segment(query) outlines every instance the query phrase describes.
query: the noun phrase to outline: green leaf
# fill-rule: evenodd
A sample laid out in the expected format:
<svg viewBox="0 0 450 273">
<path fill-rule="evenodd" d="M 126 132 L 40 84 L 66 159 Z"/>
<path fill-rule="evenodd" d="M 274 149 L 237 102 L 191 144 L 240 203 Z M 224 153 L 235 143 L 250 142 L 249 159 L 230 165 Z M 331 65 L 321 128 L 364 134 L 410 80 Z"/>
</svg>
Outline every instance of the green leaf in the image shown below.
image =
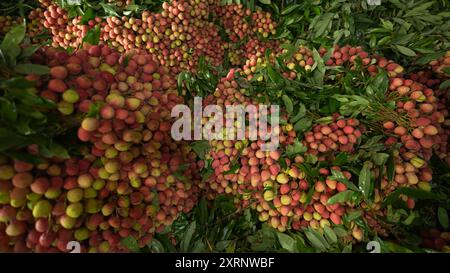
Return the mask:
<svg viewBox="0 0 450 273">
<path fill-rule="evenodd" d="M 334 233 L 339 237 L 344 237 L 348 235 L 348 231 L 345 229 L 341 227 L 334 227 Z"/>
<path fill-rule="evenodd" d="M 283 249 L 284 249 L 290 252 L 294 252 L 295 250 L 296 245 L 296 241 L 290 236 L 286 234 L 279 232 L 277 232 L 277 234 L 278 240 Z"/>
<path fill-rule="evenodd" d="M 8 100 L 2 97 L 0 97 L 0 115 L 1 119 L 7 121 L 5 122 L 11 123 L 15 122 L 17 118 L 17 110 L 13 101 Z"/>
<path fill-rule="evenodd" d="M 301 118 L 305 116 L 306 112 L 306 108 L 304 104 L 300 103 L 299 108 L 299 109 L 296 115 L 290 118 L 290 123 L 295 123 Z"/>
<path fill-rule="evenodd" d="M 398 45 L 394 45 L 392 46 L 398 50 L 398 51 L 404 55 L 412 57 L 416 56 L 416 53 L 412 50 L 411 49 L 404 46 Z"/>
<path fill-rule="evenodd" d="M 183 174 L 178 171 L 171 174 L 173 175 L 173 176 L 179 180 L 185 182 L 187 182 L 187 177 L 183 175 Z"/>
<path fill-rule="evenodd" d="M 271 4 L 271 0 L 259 0 L 259 2 L 266 5 L 270 5 Z"/>
<path fill-rule="evenodd" d="M 349 244 L 345 246 L 342 250 L 342 253 L 352 253 L 352 245 L 350 242 Z"/>
<path fill-rule="evenodd" d="M 318 124 L 331 124 L 329 123 L 333 122 L 333 117 L 329 116 L 325 117 L 323 117 L 315 120 L 315 123 Z"/>
<path fill-rule="evenodd" d="M 285 105 L 286 109 L 286 110 L 289 115 L 292 114 L 293 110 L 293 103 L 290 97 L 286 95 L 284 95 L 283 94 L 282 99 Z"/>
<path fill-rule="evenodd" d="M 46 162 L 41 158 L 38 156 L 27 153 L 20 152 L 14 151 L 9 151 L 7 152 L 3 152 L 4 155 L 13 159 L 37 165 L 38 164 Z"/>
<path fill-rule="evenodd" d="M 312 124 L 312 120 L 308 117 L 304 117 L 298 121 L 297 122 L 294 126 L 294 130 L 298 132 L 300 131 L 304 131 L 308 129 Z"/>
<path fill-rule="evenodd" d="M 292 12 L 296 9 L 302 6 L 299 4 L 292 4 L 288 6 L 282 10 L 281 15 L 283 16 L 288 14 Z"/>
<path fill-rule="evenodd" d="M 23 117 L 19 117 L 19 118 L 13 125 L 14 128 L 21 134 L 27 136 L 25 135 L 29 135 L 33 133 L 33 131 L 30 127 L 31 120 Z"/>
<path fill-rule="evenodd" d="M 87 43 L 91 45 L 98 45 L 100 38 L 100 28 L 97 24 L 97 26 L 89 30 L 88 31 L 83 39 L 83 43 Z"/>
<path fill-rule="evenodd" d="M 88 8 L 85 12 L 80 22 L 81 25 L 85 25 L 91 20 L 95 19 L 95 13 L 93 9 L 92 8 Z"/>
<path fill-rule="evenodd" d="M 45 75 L 49 74 L 49 69 L 47 66 L 34 64 L 19 64 L 14 67 L 14 71 L 17 73 L 25 75 L 32 74 L 41 75 Z"/>
<path fill-rule="evenodd" d="M 82 4 L 82 0 L 68 0 L 66 1 L 69 6 L 75 6 L 80 5 Z"/>
<path fill-rule="evenodd" d="M 325 251 L 329 246 L 325 239 L 323 237 L 320 233 L 312 229 L 308 229 L 304 231 L 307 238 L 313 247 L 320 251 Z"/>
<path fill-rule="evenodd" d="M 384 241 L 384 244 L 386 248 L 387 248 L 389 252 L 394 253 L 414 253 L 413 251 L 405 247 L 399 245 L 395 243 L 388 241 Z"/>
<path fill-rule="evenodd" d="M 87 115 L 87 117 L 92 117 L 97 118 L 99 116 L 100 110 L 102 106 L 102 103 L 100 102 L 95 102 L 91 104 L 90 104 Z"/>
<path fill-rule="evenodd" d="M 283 80 L 282 76 L 276 71 L 275 71 L 270 63 L 268 58 L 266 58 L 267 60 L 267 69 L 268 75 L 270 79 L 273 83 L 278 84 L 282 82 Z"/>
<path fill-rule="evenodd" d="M 449 227 L 449 219 L 448 214 L 446 209 L 442 207 L 439 207 L 438 210 L 438 218 L 439 222 L 444 229 L 448 229 Z"/>
<path fill-rule="evenodd" d="M 321 73 L 317 74 L 322 78 L 319 80 L 323 81 L 323 76 L 325 72 L 325 64 L 323 59 L 320 55 L 318 51 L 314 48 L 313 49 L 313 58 L 315 62 L 313 66 L 312 65 L 312 69 L 315 69 L 317 66 L 317 70 Z"/>
<path fill-rule="evenodd" d="M 205 159 L 205 155 L 209 152 L 210 148 L 209 142 L 204 140 L 202 141 L 195 141 L 192 143 L 190 145 L 192 149 L 198 156 L 201 160 L 203 160 Z"/>
<path fill-rule="evenodd" d="M 389 154 L 385 153 L 374 153 L 372 157 L 374 163 L 379 166 L 384 166 L 389 157 Z"/>
<path fill-rule="evenodd" d="M 328 199 L 327 204 L 331 205 L 337 203 L 344 203 L 350 200 L 351 200 L 352 196 L 353 196 L 354 192 L 349 190 L 345 190 L 347 191 L 340 192 L 333 196 Z"/>
<path fill-rule="evenodd" d="M 153 238 L 151 242 L 147 245 L 152 253 L 164 253 L 166 252 L 162 243 L 158 240 Z"/>
<path fill-rule="evenodd" d="M 3 131 L 4 130 L 0 131 L 0 152 L 3 152 L 11 149 L 20 148 L 29 144 L 30 144 L 30 142 L 27 138 L 9 130 Z"/>
<path fill-rule="evenodd" d="M 30 88 L 34 86 L 34 83 L 31 81 L 29 81 L 22 77 L 15 77 L 6 81 L 2 81 L 1 84 L 5 88 L 10 88 L 25 89 Z"/>
<path fill-rule="evenodd" d="M 292 145 L 288 145 L 286 148 L 286 153 L 288 157 L 291 157 L 301 153 L 303 153 L 307 151 L 307 147 L 306 147 L 297 139 L 296 138 L 294 142 Z"/>
<path fill-rule="evenodd" d="M 434 60 L 436 60 L 440 58 L 446 54 L 443 52 L 435 52 L 437 53 L 432 53 L 421 56 L 419 59 L 417 59 L 416 63 L 420 65 L 424 65 L 429 63 L 430 62 Z"/>
<path fill-rule="evenodd" d="M 450 79 L 448 80 L 447 80 L 441 83 L 439 87 L 441 90 L 442 88 L 442 90 L 447 88 L 450 87 Z"/>
<path fill-rule="evenodd" d="M 444 67 L 442 70 L 445 74 L 450 75 L 450 67 Z"/>
<path fill-rule="evenodd" d="M 351 222 L 361 217 L 361 211 L 356 210 L 346 214 L 345 217 L 345 218 L 347 222 Z"/>
<path fill-rule="evenodd" d="M 139 10 L 139 5 L 127 5 L 125 9 L 129 11 L 136 12 Z"/>
<path fill-rule="evenodd" d="M 402 194 L 409 196 L 413 198 L 427 200 L 444 200 L 446 199 L 445 195 L 436 193 L 429 192 L 419 189 L 412 188 L 408 188 L 402 187 L 404 188 L 399 188 L 397 189 L 388 196 L 386 198 L 383 203 L 383 206 L 385 206 L 393 204 L 399 197 Z"/>
<path fill-rule="evenodd" d="M 101 2 L 100 1 L 100 6 L 102 7 L 106 14 L 110 16 L 114 16 L 118 17 L 120 16 L 116 11 L 112 5 Z"/>
<path fill-rule="evenodd" d="M 2 52 L 6 57 L 7 55 L 8 64 L 13 67 L 16 63 L 16 58 L 20 55 L 21 49 L 19 45 L 20 45 L 23 40 L 25 36 L 25 30 L 26 32 L 25 25 L 21 24 L 13 27 L 11 29 L 5 36 L 0 46 L 0 48 Z"/>
<path fill-rule="evenodd" d="M 335 170 L 331 170 L 332 174 L 332 175 L 328 177 L 329 179 L 336 180 L 343 183 L 347 186 L 348 189 L 359 192 L 359 190 L 356 186 L 345 177 L 342 172 Z"/>
<path fill-rule="evenodd" d="M 40 47 L 40 45 L 33 44 L 22 48 L 22 51 L 20 55 L 20 58 L 25 59 L 31 57 Z"/>
<path fill-rule="evenodd" d="M 366 161 L 363 166 L 359 174 L 359 181 L 358 185 L 366 200 L 370 198 L 372 185 L 371 183 L 371 179 L 370 162 Z"/>
<path fill-rule="evenodd" d="M 121 242 L 122 245 L 126 248 L 132 252 L 139 252 L 140 250 L 137 240 L 134 237 L 130 236 L 129 237 L 123 238 Z"/>
<path fill-rule="evenodd" d="M 341 166 L 347 163 L 348 162 L 348 158 L 347 153 L 343 152 L 342 152 L 338 154 L 334 160 L 333 163 L 334 166 Z"/>
<path fill-rule="evenodd" d="M 316 163 L 318 159 L 317 156 L 316 156 L 312 154 L 308 153 L 307 152 L 306 157 L 305 163 L 314 164 Z"/>
<path fill-rule="evenodd" d="M 391 182 L 393 180 L 395 173 L 395 166 L 394 157 L 391 153 L 387 162 L 387 177 L 389 182 Z"/>
<path fill-rule="evenodd" d="M 416 33 L 408 33 L 410 34 L 402 35 L 401 35 L 397 37 L 393 40 L 392 41 L 393 44 L 405 45 L 409 43 L 416 35 Z"/>
<path fill-rule="evenodd" d="M 233 165 L 230 169 L 231 170 L 225 171 L 222 173 L 225 175 L 230 174 L 234 174 L 239 170 L 240 166 L 239 164 L 237 164 Z"/>
<path fill-rule="evenodd" d="M 389 79 L 386 72 L 383 70 L 382 70 L 372 79 L 370 87 L 371 86 L 375 91 L 376 89 L 379 93 L 383 94 L 387 91 L 389 84 Z"/>
<path fill-rule="evenodd" d="M 216 243 L 216 247 L 219 251 L 223 251 L 229 246 L 232 241 L 230 240 L 222 240 L 224 241 L 220 241 Z"/>
<path fill-rule="evenodd" d="M 335 233 L 331 228 L 326 225 L 325 225 L 323 229 L 325 237 L 330 244 L 334 244 L 338 242 L 337 237 Z"/>
<path fill-rule="evenodd" d="M 428 1 L 426 2 L 421 4 L 406 12 L 405 17 L 416 16 L 418 16 L 419 14 L 430 13 L 427 11 L 426 10 L 435 4 L 435 2 L 433 1 Z"/>
<path fill-rule="evenodd" d="M 315 18 L 316 22 L 317 23 L 313 24 L 309 25 L 314 27 L 312 28 L 314 28 L 312 32 L 313 34 L 313 38 L 317 38 L 322 36 L 325 32 L 331 23 L 332 18 L 334 17 L 334 13 L 326 13 L 324 14 L 319 16 Z"/>
<path fill-rule="evenodd" d="M 389 20 L 385 20 L 381 18 L 380 19 L 382 23 L 382 26 L 386 29 L 390 31 L 393 31 L 393 26 L 392 22 L 388 21 Z"/>
<path fill-rule="evenodd" d="M 53 155 L 54 156 L 59 158 L 66 159 L 70 158 L 70 157 L 67 150 L 62 146 L 54 143 L 50 145 L 49 149 Z"/>
<path fill-rule="evenodd" d="M 401 222 L 406 225 L 411 225 L 415 218 L 416 218 L 416 214 L 413 212 L 411 212 L 409 216 L 403 221 Z"/>
<path fill-rule="evenodd" d="M 14 45 L 19 46 L 23 40 L 25 36 L 26 30 L 25 26 L 23 24 L 19 24 L 19 25 L 14 26 L 8 31 L 3 40 L 0 46 L 1 50 L 7 51 L 8 46 Z"/>
<path fill-rule="evenodd" d="M 181 252 L 187 253 L 188 251 L 189 253 L 191 241 L 196 229 L 196 223 L 194 220 L 188 227 L 182 240 L 181 243 L 180 248 L 181 246 Z"/>
</svg>

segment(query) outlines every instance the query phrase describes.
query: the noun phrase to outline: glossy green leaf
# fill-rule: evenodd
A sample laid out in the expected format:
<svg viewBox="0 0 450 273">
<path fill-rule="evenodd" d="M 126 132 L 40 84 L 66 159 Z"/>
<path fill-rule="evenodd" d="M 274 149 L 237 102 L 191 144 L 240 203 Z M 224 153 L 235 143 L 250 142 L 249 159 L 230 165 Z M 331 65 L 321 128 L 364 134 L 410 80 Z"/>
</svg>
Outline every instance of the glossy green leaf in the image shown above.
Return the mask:
<svg viewBox="0 0 450 273">
<path fill-rule="evenodd" d="M 296 122 L 294 126 L 294 130 L 298 132 L 299 131 L 304 131 L 308 129 L 312 124 L 312 119 L 309 118 L 309 117 L 305 117 Z"/>
<path fill-rule="evenodd" d="M 292 4 L 288 6 L 283 9 L 281 13 L 282 16 L 286 15 L 292 12 L 302 6 L 299 4 Z"/>
<path fill-rule="evenodd" d="M 291 114 L 293 111 L 293 103 L 290 97 L 286 95 L 283 95 L 282 97 L 283 103 L 284 101 L 285 108 L 288 114 Z"/>
<path fill-rule="evenodd" d="M 306 108 L 304 104 L 300 103 L 299 108 L 299 109 L 296 115 L 290 118 L 290 123 L 295 123 L 301 118 L 305 116 L 306 112 Z"/>
<path fill-rule="evenodd" d="M 296 241 L 290 236 L 284 233 L 278 232 L 277 233 L 278 240 L 283 249 L 284 249 L 290 252 L 295 252 L 296 245 Z"/>
<path fill-rule="evenodd" d="M 334 244 L 338 242 L 337 236 L 333 230 L 329 227 L 326 224 L 323 229 L 325 237 L 330 244 Z"/>
<path fill-rule="evenodd" d="M 388 159 L 387 164 L 387 177 L 389 182 L 391 182 L 393 180 L 395 173 L 395 167 L 394 156 L 391 154 Z"/>
<path fill-rule="evenodd" d="M 123 238 L 121 242 L 122 246 L 123 246 L 132 252 L 139 252 L 140 248 L 139 248 L 137 240 L 133 237 L 129 236 L 130 237 Z"/>
<path fill-rule="evenodd" d="M 207 141 L 194 141 L 194 142 L 190 144 L 190 145 L 192 149 L 198 156 L 201 160 L 203 160 L 205 159 L 205 155 L 209 152 L 210 148 L 209 142 Z"/>
<path fill-rule="evenodd" d="M 365 199 L 369 199 L 370 195 L 371 195 L 372 183 L 371 177 L 370 162 L 365 162 L 359 174 L 359 184 L 358 182 L 359 187 L 365 198 Z"/>
<path fill-rule="evenodd" d="M 88 8 L 85 12 L 80 22 L 81 25 L 85 25 L 91 20 L 95 19 L 95 12 L 92 8 Z"/>
<path fill-rule="evenodd" d="M 330 205 L 337 203 L 344 203 L 351 200 L 352 195 L 353 197 L 354 192 L 349 190 L 345 190 L 347 191 L 340 192 L 336 194 L 328 199 L 327 204 L 331 204 Z"/>
<path fill-rule="evenodd" d="M 83 39 L 83 43 L 87 43 L 91 45 L 98 45 L 100 38 L 100 30 L 99 26 L 97 26 L 89 30 L 88 31 Z"/>
<path fill-rule="evenodd" d="M 18 113 L 17 112 L 14 101 L 11 101 L 6 99 L 2 97 L 0 97 L 0 115 L 1 119 L 5 121 L 5 122 L 12 123 L 16 121 Z"/>
<path fill-rule="evenodd" d="M 307 229 L 306 231 L 305 229 L 305 234 L 308 240 L 312 245 L 315 248 L 320 251 L 325 251 L 329 246 L 329 245 L 323 236 L 318 232 L 312 229 Z"/>
<path fill-rule="evenodd" d="M 441 89 L 445 89 L 449 87 L 450 87 L 450 79 L 448 80 L 447 80 L 441 83 L 439 87 Z"/>
<path fill-rule="evenodd" d="M 14 71 L 17 73 L 25 75 L 33 74 L 40 75 L 44 75 L 49 74 L 49 69 L 47 66 L 34 64 L 19 64 L 14 67 Z"/>
<path fill-rule="evenodd" d="M 163 245 L 160 241 L 156 239 L 152 239 L 152 240 L 148 245 L 149 248 L 152 253 L 164 253 L 166 252 Z"/>
<path fill-rule="evenodd" d="M 328 177 L 329 179 L 336 180 L 343 183 L 347 186 L 348 189 L 355 191 L 359 191 L 359 189 L 351 182 L 346 178 L 342 172 L 335 170 L 331 170 L 332 175 Z"/>
<path fill-rule="evenodd" d="M 191 222 L 187 229 L 183 238 L 180 245 L 181 249 L 181 253 L 182 252 L 186 253 L 190 251 L 191 242 L 196 229 L 196 222 L 194 221 L 192 222 Z"/>
<path fill-rule="evenodd" d="M 396 45 L 392 46 L 398 50 L 398 51 L 404 55 L 412 57 L 416 56 L 416 53 L 411 49 L 404 46 L 398 45 Z"/>
<path fill-rule="evenodd" d="M 448 229 L 449 227 L 449 218 L 448 213 L 446 209 L 442 207 L 439 207 L 438 210 L 438 219 L 440 224 L 444 229 Z"/>
<path fill-rule="evenodd" d="M 393 204 L 399 197 L 402 194 L 409 196 L 416 199 L 431 200 L 444 200 L 446 199 L 445 195 L 437 193 L 430 192 L 424 191 L 420 189 L 410 188 L 406 188 L 402 187 L 404 188 L 399 188 L 397 189 L 388 196 L 386 198 L 383 202 L 383 206 L 385 206 Z"/>
</svg>

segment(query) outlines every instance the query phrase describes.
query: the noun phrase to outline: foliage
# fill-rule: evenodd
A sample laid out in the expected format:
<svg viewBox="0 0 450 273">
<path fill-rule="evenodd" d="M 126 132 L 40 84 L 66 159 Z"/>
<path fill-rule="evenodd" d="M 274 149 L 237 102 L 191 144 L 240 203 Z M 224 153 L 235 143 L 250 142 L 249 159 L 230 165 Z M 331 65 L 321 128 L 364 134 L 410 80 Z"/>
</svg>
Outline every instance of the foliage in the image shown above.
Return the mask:
<svg viewBox="0 0 450 273">
<path fill-rule="evenodd" d="M 24 45 L 25 25 L 19 25 L 12 28 L 5 36 L 0 46 L 0 68 L 1 74 L 0 85 L 0 152 L 11 157 L 31 162 L 36 162 L 40 159 L 19 150 L 31 144 L 37 144 L 41 155 L 47 157 L 55 157 L 68 158 L 68 153 L 66 149 L 56 141 L 55 137 L 66 131 L 70 121 L 65 121 L 53 113 L 56 109 L 56 105 L 52 102 L 43 98 L 38 95 L 34 83 L 20 76 L 31 74 L 41 75 L 48 74 L 49 69 L 45 66 L 27 63 L 28 59 L 39 47 L 35 45 Z"/>
</svg>

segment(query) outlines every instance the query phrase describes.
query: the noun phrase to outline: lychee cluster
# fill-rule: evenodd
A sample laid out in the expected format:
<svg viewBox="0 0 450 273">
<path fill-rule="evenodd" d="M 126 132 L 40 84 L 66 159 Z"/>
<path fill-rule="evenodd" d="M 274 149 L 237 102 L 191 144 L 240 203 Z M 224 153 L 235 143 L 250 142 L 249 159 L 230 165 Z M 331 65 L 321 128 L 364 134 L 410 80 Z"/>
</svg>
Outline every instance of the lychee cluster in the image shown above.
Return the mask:
<svg viewBox="0 0 450 273">
<path fill-rule="evenodd" d="M 328 204 L 328 199 L 337 193 L 347 190 L 347 186 L 343 183 L 333 179 L 329 169 L 324 168 L 320 170 L 321 177 L 316 179 L 312 183 L 306 180 L 306 176 L 299 166 L 305 162 L 304 156 L 297 155 L 292 160 L 282 155 L 282 150 L 295 142 L 297 137 L 291 123 L 277 127 L 269 127 L 268 132 L 279 134 L 280 146 L 277 150 L 263 151 L 261 145 L 265 143 L 261 140 L 256 141 L 214 140 L 210 141 L 211 150 L 207 156 L 207 160 L 211 160 L 211 166 L 214 172 L 210 177 L 201 187 L 208 190 L 208 197 L 213 198 L 218 194 L 224 193 L 236 196 L 236 205 L 240 207 L 251 207 L 258 212 L 260 221 L 267 222 L 273 227 L 283 232 L 289 229 L 300 229 L 304 227 L 311 227 L 315 229 L 321 229 L 326 226 L 343 224 L 342 217 L 346 212 L 346 204 Z M 239 103 L 246 105 L 258 104 L 249 98 L 244 89 L 239 88 L 238 84 L 233 78 L 233 74 L 229 74 L 227 78 L 222 78 L 213 94 L 206 100 L 224 106 Z M 341 119 L 339 123 L 343 128 L 336 126 L 335 131 L 345 129 L 348 134 L 354 134 L 359 124 L 355 119 Z M 362 240 L 362 230 L 354 225 L 354 239 Z M 351 179 L 351 173 L 342 169 L 343 174 L 347 179 Z M 308 192 L 312 186 L 314 191 L 312 196 L 308 197 Z M 340 167 L 331 167 L 335 171 L 341 171 Z M 324 135 L 332 134 L 332 129 L 327 126 L 330 131 Z M 204 123 L 214 119 L 205 118 Z M 219 119 L 227 119 L 219 115 Z M 323 127 L 319 124 L 318 131 Z M 360 136 L 361 132 L 355 134 Z"/>
<path fill-rule="evenodd" d="M 243 46 L 242 50 L 244 51 L 243 56 L 245 61 L 242 66 L 242 70 L 241 74 L 247 78 L 247 80 L 251 80 L 254 76 L 258 69 L 266 65 L 265 54 L 266 50 L 270 51 L 269 57 L 270 62 L 273 62 L 276 56 L 280 51 L 279 47 L 280 43 L 276 41 L 261 41 L 257 39 L 251 39 Z"/>
<path fill-rule="evenodd" d="M 203 55 L 215 65 L 219 65 L 223 54 L 223 50 L 217 28 L 210 22 L 206 20 L 210 11 L 210 1 L 182 1 L 164 2 L 162 6 L 163 9 L 161 13 L 153 13 L 148 11 L 144 11 L 141 18 L 133 18 L 123 17 L 121 18 L 111 17 L 107 19 L 102 36 L 102 40 L 109 43 L 120 51 L 128 50 L 132 48 L 140 48 L 145 49 L 157 56 L 161 64 L 171 68 L 175 74 L 184 69 L 195 69 L 199 57 Z"/>
<path fill-rule="evenodd" d="M 431 70 L 443 77 L 449 77 L 449 74 L 444 72 L 444 69 L 448 69 L 449 66 L 450 68 L 450 51 L 447 51 L 444 56 L 443 56 L 437 60 L 434 60 L 429 63 L 430 67 L 431 65 Z"/>
<path fill-rule="evenodd" d="M 397 78 L 391 78 L 390 90 L 400 97 L 396 104 L 396 112 L 406 116 L 406 121 L 399 120 L 395 121 L 386 121 L 383 125 L 387 132 L 394 135 L 386 140 L 388 144 L 395 143 L 398 137 L 404 145 L 404 149 L 421 154 L 428 161 L 431 157 L 433 149 L 439 153 L 445 154 L 447 147 L 447 136 L 446 132 L 441 125 L 445 122 L 445 118 L 448 114 L 448 110 L 442 108 L 442 112 L 438 110 L 438 100 L 434 94 L 433 90 L 409 79 Z"/>
<path fill-rule="evenodd" d="M 170 136 L 171 120 L 170 111 L 175 105 L 184 102 L 174 91 L 175 82 L 168 74 L 168 69 L 159 65 L 155 57 L 144 52 L 133 52 L 123 55 L 105 46 L 90 46 L 70 54 L 63 50 L 48 48 L 36 54 L 33 59 L 36 63 L 47 64 L 50 68 L 50 75 L 39 77 L 30 74 L 27 78 L 37 81 L 37 88 L 42 96 L 57 103 L 60 115 L 73 119 L 83 118 L 77 123 L 79 139 L 87 145 L 80 149 L 82 156 L 68 159 L 43 159 L 44 163 L 35 165 L 23 162 L 2 159 L 0 169 L 1 206 L 0 219 L 1 246 L 5 251 L 66 252 L 67 242 L 75 240 L 81 243 L 83 252 L 112 252 L 129 251 L 120 243 L 124 237 L 134 237 L 142 248 L 152 239 L 155 232 L 160 232 L 177 218 L 180 212 L 188 212 L 196 203 L 198 192 L 197 183 L 200 179 L 195 154 L 186 142 L 174 142 Z M 30 147 L 29 153 L 40 155 L 37 147 Z"/>
<path fill-rule="evenodd" d="M 207 20 L 213 1 L 195 1 L 187 0 L 173 1 L 172 3 L 164 2 L 160 14 L 147 11 L 142 12 L 141 18 L 122 16 L 121 18 L 115 17 L 108 17 L 104 20 L 98 17 L 81 24 L 82 17 L 78 16 L 70 19 L 66 11 L 50 2 L 43 0 L 41 2 L 45 8 L 45 20 L 44 25 L 51 30 L 53 37 L 53 46 L 69 47 L 76 48 L 82 44 L 83 39 L 88 31 L 95 27 L 100 27 L 100 41 L 122 52 L 134 49 L 144 49 L 156 56 L 160 64 L 169 67 L 172 73 L 176 74 L 185 69 L 195 70 L 200 56 L 206 56 L 205 59 L 215 65 L 220 65 L 223 55 L 223 49 L 217 27 Z"/>
<path fill-rule="evenodd" d="M 20 24 L 23 22 L 23 18 L 19 17 L 7 16 L 2 16 L 4 15 L 0 16 L 0 34 L 4 35 L 5 34 L 15 25 Z"/>
<path fill-rule="evenodd" d="M 216 6 L 215 12 L 225 31 L 231 41 L 235 43 L 250 37 L 256 38 L 255 35 L 260 34 L 263 38 L 267 38 L 271 34 L 275 34 L 276 30 L 276 24 L 272 19 L 270 13 L 259 10 L 253 12 L 249 9 L 245 8 L 242 4 L 229 4 L 231 5 L 220 6 Z"/>
<path fill-rule="evenodd" d="M 49 2 L 46 0 L 41 0 L 42 5 L 45 7 L 44 16 L 45 19 L 43 23 L 44 27 L 50 30 L 52 35 L 52 47 L 61 47 L 65 48 L 69 47 L 73 48 L 77 48 L 82 45 L 83 39 L 89 30 L 102 21 L 101 17 L 96 17 L 85 24 L 81 24 L 82 18 L 80 15 L 70 19 L 68 12 L 54 3 Z"/>
<path fill-rule="evenodd" d="M 46 28 L 45 30 L 44 23 L 45 19 L 44 12 L 41 8 L 37 8 L 35 9 L 30 11 L 28 15 L 27 30 L 26 34 L 30 37 L 33 43 L 39 43 L 43 42 L 45 38 L 41 38 L 39 37 L 46 33 Z"/>
<path fill-rule="evenodd" d="M 422 240 L 422 244 L 421 244 L 423 247 L 439 251 L 444 251 L 442 252 L 449 253 L 450 251 L 450 233 L 448 232 L 444 232 L 436 228 L 434 228 L 427 230 L 423 230 L 421 233 Z"/>
<path fill-rule="evenodd" d="M 260 215 L 259 217 L 261 221 L 268 221 L 272 226 L 280 231 L 284 231 L 290 228 L 297 230 L 303 227 L 311 227 L 315 229 L 323 228 L 325 225 L 330 226 L 332 223 L 338 225 L 342 224 L 342 216 L 346 213 L 345 204 L 328 204 L 328 199 L 338 192 L 346 191 L 347 187 L 342 183 L 327 177 L 331 174 L 329 169 L 320 169 L 321 178 L 316 180 L 311 185 L 305 179 L 305 174 L 298 169 L 293 163 L 289 168 L 283 171 L 280 171 L 274 180 L 265 181 L 263 187 L 259 188 L 259 194 L 257 194 L 257 203 L 256 208 Z M 308 192 L 311 186 L 315 191 L 308 202 Z M 351 174 L 343 170 L 343 174 L 347 179 L 351 179 Z M 339 167 L 331 167 L 336 171 L 341 171 Z M 301 163 L 301 157 L 299 159 L 297 163 Z"/>
<path fill-rule="evenodd" d="M 351 118 L 349 119 L 337 119 L 334 116 L 335 120 L 332 123 L 324 125 L 319 124 L 314 126 L 311 131 L 305 133 L 303 143 L 308 149 L 308 153 L 315 155 L 322 155 L 329 152 L 333 152 L 337 151 L 350 153 L 353 152 L 354 148 L 362 134 L 361 130 L 359 128 L 360 122 L 356 119 Z"/>
<path fill-rule="evenodd" d="M 389 116 L 382 117 L 383 122 L 383 126 L 387 133 L 391 134 L 386 140 L 385 145 L 391 145 L 397 143 L 399 137 L 403 145 L 401 152 L 411 151 L 422 157 L 426 160 L 429 160 L 434 150 L 442 158 L 447 157 L 446 152 L 448 148 L 447 141 L 448 137 L 444 126 L 448 112 L 445 105 L 447 99 L 447 95 L 442 93 L 442 90 L 437 90 L 438 79 L 426 79 L 424 72 L 416 74 L 404 75 L 404 68 L 392 61 L 377 55 L 371 56 L 360 47 L 342 46 L 344 47 L 335 46 L 333 53 L 327 63 L 327 65 L 346 65 L 350 62 L 355 62 L 357 58 L 362 61 L 362 65 L 367 67 L 368 72 L 372 75 L 378 74 L 378 69 L 385 69 L 388 75 L 390 82 L 388 96 L 396 101 L 395 113 Z M 325 50 L 321 50 L 320 54 L 325 54 Z M 420 80 L 424 85 L 415 80 Z M 381 112 L 379 116 L 384 116 Z M 409 79 L 405 78 L 406 75 Z"/>
</svg>

